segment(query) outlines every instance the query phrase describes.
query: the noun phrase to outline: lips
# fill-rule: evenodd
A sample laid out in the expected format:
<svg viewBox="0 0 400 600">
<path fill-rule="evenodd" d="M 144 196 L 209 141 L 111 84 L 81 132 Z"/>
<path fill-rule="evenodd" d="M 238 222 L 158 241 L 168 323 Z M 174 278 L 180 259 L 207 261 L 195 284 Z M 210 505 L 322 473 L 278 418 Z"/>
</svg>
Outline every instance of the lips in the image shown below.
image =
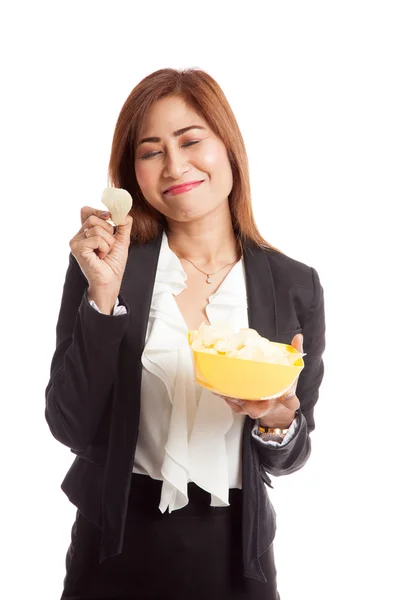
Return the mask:
<svg viewBox="0 0 400 600">
<path fill-rule="evenodd" d="M 197 181 L 192 181 L 186 182 L 182 184 L 172 186 L 166 189 L 163 193 L 167 193 L 174 192 L 183 191 L 192 187 L 196 186 L 203 182 L 203 180 L 195 180 Z"/>
</svg>

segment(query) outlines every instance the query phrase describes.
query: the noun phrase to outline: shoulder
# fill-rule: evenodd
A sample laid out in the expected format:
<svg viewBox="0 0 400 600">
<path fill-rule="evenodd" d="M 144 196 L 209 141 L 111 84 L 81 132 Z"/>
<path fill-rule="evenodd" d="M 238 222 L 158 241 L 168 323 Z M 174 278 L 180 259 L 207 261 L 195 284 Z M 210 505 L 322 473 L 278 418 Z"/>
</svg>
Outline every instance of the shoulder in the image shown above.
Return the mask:
<svg viewBox="0 0 400 600">
<path fill-rule="evenodd" d="M 276 303 L 279 308 L 279 312 L 287 318 L 289 318 L 287 313 L 294 311 L 302 322 L 306 315 L 313 312 L 317 306 L 323 311 L 323 290 L 317 270 L 311 266 L 274 249 L 260 248 L 256 251 L 261 253 L 265 267 L 269 269 L 272 279 Z"/>
<path fill-rule="evenodd" d="M 319 279 L 318 274 L 315 268 L 305 263 L 295 259 L 281 252 L 274 250 L 266 249 L 262 250 L 268 258 L 271 271 L 275 285 L 280 283 L 285 286 L 292 287 L 307 288 L 313 291 L 316 284 L 317 278 L 319 284 Z"/>
</svg>

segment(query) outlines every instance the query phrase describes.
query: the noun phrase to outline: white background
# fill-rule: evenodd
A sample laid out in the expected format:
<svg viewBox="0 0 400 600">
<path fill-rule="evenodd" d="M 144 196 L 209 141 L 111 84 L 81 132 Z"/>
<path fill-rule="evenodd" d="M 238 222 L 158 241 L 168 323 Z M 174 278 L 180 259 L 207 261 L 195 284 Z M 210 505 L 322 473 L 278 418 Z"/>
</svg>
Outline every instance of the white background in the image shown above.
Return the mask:
<svg viewBox="0 0 400 600">
<path fill-rule="evenodd" d="M 87 204 L 101 209 L 100 195 L 107 182 L 107 169 L 113 130 L 119 111 L 132 88 L 146 75 L 162 67 L 199 67 L 212 74 L 227 95 L 243 133 L 249 157 L 254 211 L 264 237 L 289 255 L 316 268 L 325 290 L 327 331 L 326 372 L 315 414 L 316 428 L 312 435 L 313 452 L 305 467 L 293 475 L 273 479 L 272 499 L 279 516 L 275 550 L 281 600 L 317 600 L 399 598 L 397 579 L 399 521 L 397 511 L 399 385 L 398 268 L 398 231 L 400 119 L 398 3 L 385 1 L 219 2 L 113 2 L 14 2 L 1 10 L 1 74 L 2 258 L 1 328 L 3 357 L 1 443 L 1 505 L 2 598 L 54 600 L 60 596 L 75 509 L 59 487 L 75 456 L 52 437 L 44 418 L 44 394 L 55 344 L 55 328 L 72 237 L 80 227 L 80 207 Z"/>
</svg>

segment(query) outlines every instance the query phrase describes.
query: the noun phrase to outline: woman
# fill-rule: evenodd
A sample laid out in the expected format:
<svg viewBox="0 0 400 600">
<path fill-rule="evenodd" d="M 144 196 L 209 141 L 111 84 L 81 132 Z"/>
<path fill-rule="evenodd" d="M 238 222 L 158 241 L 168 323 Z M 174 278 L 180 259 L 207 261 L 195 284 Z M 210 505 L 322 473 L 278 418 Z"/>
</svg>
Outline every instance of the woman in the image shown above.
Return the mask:
<svg viewBox="0 0 400 600">
<path fill-rule="evenodd" d="M 63 599 L 116 598 L 165 599 L 279 599 L 274 558 L 275 512 L 268 497 L 269 473 L 279 477 L 302 468 L 310 453 L 310 433 L 314 428 L 313 412 L 323 374 L 324 326 L 323 292 L 316 270 L 284 255 L 264 241 L 256 227 L 251 206 L 248 168 L 243 140 L 230 106 L 216 82 L 205 71 L 163 69 L 148 76 L 134 88 L 121 110 L 114 134 L 109 170 L 111 184 L 128 190 L 135 201 L 123 224 L 113 228 L 107 220 L 110 215 L 86 206 L 81 211 L 82 226 L 70 242 L 71 250 L 57 327 L 57 342 L 46 393 L 46 418 L 53 436 L 77 455 L 61 486 L 78 510 L 67 555 Z M 305 367 L 293 389 L 282 397 L 268 401 L 243 401 L 219 397 L 195 383 L 186 330 L 223 320 L 235 327 L 252 327 L 268 339 L 293 344 L 301 351 L 304 336 Z"/>
</svg>

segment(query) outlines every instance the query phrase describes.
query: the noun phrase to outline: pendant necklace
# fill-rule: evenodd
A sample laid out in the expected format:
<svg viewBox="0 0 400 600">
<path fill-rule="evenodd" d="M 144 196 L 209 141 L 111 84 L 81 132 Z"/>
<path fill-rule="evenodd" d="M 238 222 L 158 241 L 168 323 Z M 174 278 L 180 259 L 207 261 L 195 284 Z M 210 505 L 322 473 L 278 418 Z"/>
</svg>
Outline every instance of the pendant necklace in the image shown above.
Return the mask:
<svg viewBox="0 0 400 600">
<path fill-rule="evenodd" d="M 183 257 L 181 257 L 188 261 L 199 271 L 205 275 L 206 275 L 206 281 L 209 285 L 213 282 L 211 278 L 214 275 L 218 273 L 222 270 L 228 266 L 236 264 L 240 259 L 241 257 L 236 261 L 227 264 L 222 267 L 218 270 L 210 274 L 205 272 L 195 265 L 190 259 Z"/>
</svg>

